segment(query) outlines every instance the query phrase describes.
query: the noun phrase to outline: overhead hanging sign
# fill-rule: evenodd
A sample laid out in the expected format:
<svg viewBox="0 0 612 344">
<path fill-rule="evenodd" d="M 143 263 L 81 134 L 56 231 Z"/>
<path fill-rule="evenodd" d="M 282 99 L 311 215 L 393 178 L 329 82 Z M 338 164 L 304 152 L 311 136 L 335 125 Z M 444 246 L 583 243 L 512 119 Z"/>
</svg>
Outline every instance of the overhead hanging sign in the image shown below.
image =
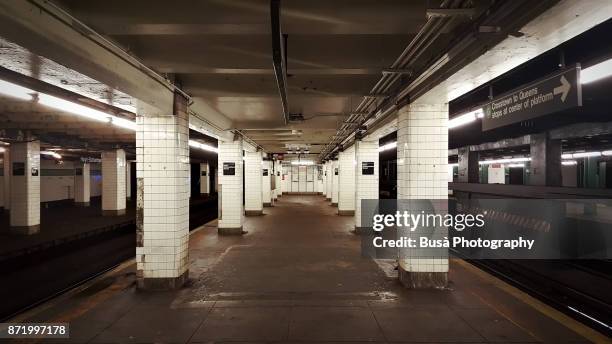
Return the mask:
<svg viewBox="0 0 612 344">
<path fill-rule="evenodd" d="M 580 81 L 580 65 L 576 66 L 558 72 L 496 97 L 483 107 L 484 116 L 482 124 L 483 131 L 489 130 L 530 119 L 577 107 L 582 106 L 582 95 Z"/>
</svg>

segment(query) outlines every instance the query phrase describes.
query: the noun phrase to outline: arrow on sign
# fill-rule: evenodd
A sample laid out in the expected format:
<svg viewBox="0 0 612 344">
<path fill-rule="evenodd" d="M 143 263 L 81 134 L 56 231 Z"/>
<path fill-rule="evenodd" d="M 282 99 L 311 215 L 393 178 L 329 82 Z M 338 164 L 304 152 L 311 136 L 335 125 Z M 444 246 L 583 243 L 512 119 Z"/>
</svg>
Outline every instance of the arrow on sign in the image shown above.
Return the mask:
<svg viewBox="0 0 612 344">
<path fill-rule="evenodd" d="M 561 84 L 560 86 L 554 88 L 553 93 L 555 95 L 561 94 L 561 98 L 562 102 L 565 102 L 565 100 L 568 94 L 571 87 L 571 85 L 564 76 L 561 76 L 560 80 Z"/>
</svg>

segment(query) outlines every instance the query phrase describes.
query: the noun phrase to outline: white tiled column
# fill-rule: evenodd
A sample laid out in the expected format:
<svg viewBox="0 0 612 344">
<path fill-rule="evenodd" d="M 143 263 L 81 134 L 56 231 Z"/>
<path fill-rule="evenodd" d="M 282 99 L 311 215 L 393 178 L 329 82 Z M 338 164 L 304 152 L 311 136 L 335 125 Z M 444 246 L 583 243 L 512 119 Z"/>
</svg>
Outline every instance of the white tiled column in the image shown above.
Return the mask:
<svg viewBox="0 0 612 344">
<path fill-rule="evenodd" d="M 208 195 L 210 192 L 210 168 L 208 163 L 201 163 L 200 166 L 200 194 L 203 195 Z"/>
<path fill-rule="evenodd" d="M 274 198 L 275 202 L 282 193 L 281 188 L 281 172 L 282 166 L 281 161 L 277 160 L 275 160 L 274 162 L 273 160 L 274 170 L 274 174 L 273 178 L 275 179 L 275 187 L 273 195 L 273 200 Z"/>
<path fill-rule="evenodd" d="M 244 184 L 245 192 L 245 215 L 249 216 L 262 215 L 263 211 L 262 180 L 262 176 L 261 178 L 263 168 L 262 159 L 262 153 L 259 151 L 253 152 L 245 151 L 245 186 Z"/>
<path fill-rule="evenodd" d="M 11 191 L 10 193 L 11 185 L 11 175 L 10 152 L 10 146 L 5 146 L 4 149 L 5 149 L 3 159 L 3 167 L 4 175 L 3 180 L 4 188 L 3 193 L 4 191 L 4 207 L 5 211 L 10 210 L 10 199 Z"/>
<path fill-rule="evenodd" d="M 331 201 L 332 205 L 336 206 L 338 205 L 339 195 L 339 165 L 338 160 L 333 160 L 331 165 L 332 183 L 332 190 Z"/>
<path fill-rule="evenodd" d="M 338 184 L 339 182 L 338 191 L 338 215 L 354 216 L 355 210 L 355 147 L 353 144 L 352 146 L 339 153 L 338 166 L 339 173 Z"/>
<path fill-rule="evenodd" d="M 267 170 L 267 175 L 264 176 L 263 173 L 261 174 L 262 184 L 262 197 L 263 205 L 266 207 L 272 206 L 271 184 L 272 172 L 271 160 L 265 160 L 261 163 L 263 163 L 263 170 Z"/>
<path fill-rule="evenodd" d="M 10 171 L 11 185 L 10 189 L 11 193 L 10 200 L 10 224 L 12 233 L 28 235 L 40 232 L 40 141 L 31 141 L 27 142 L 12 143 L 10 147 L 11 165 Z"/>
<path fill-rule="evenodd" d="M 332 170 L 333 164 L 331 160 L 326 162 L 327 179 L 326 198 L 327 200 L 331 202 L 332 198 L 333 190 L 333 172 Z"/>
<path fill-rule="evenodd" d="M 109 151 L 102 152 L 102 213 L 106 216 L 121 215 L 125 214 L 126 207 L 125 182 L 125 168 L 126 160 L 124 150 L 120 149 Z"/>
<path fill-rule="evenodd" d="M 323 177 L 322 186 L 322 195 L 325 197 L 327 197 L 327 163 L 323 163 L 322 166 L 322 172 L 323 174 L 322 179 Z"/>
<path fill-rule="evenodd" d="M 219 203 L 218 230 L 219 234 L 223 235 L 242 234 L 243 218 L 244 211 L 242 199 L 243 191 L 243 159 L 242 161 L 243 144 L 242 139 L 230 142 L 219 141 L 218 148 L 218 195 Z M 233 176 L 225 169 L 233 166 L 234 170 Z"/>
<path fill-rule="evenodd" d="M 136 252 L 137 272 L 137 286 L 142 289 L 175 289 L 183 285 L 188 275 L 189 204 L 190 179 L 188 112 L 187 100 L 181 95 L 174 94 L 174 113 L 165 113 L 143 103 L 138 104 L 136 142 L 137 164 L 137 202 L 136 206 L 137 246 Z"/>
<path fill-rule="evenodd" d="M 125 182 L 126 192 L 126 199 L 130 200 L 132 196 L 131 193 L 131 163 L 130 161 L 126 161 L 126 166 L 125 164 L 126 170 Z"/>
<path fill-rule="evenodd" d="M 74 201 L 76 205 L 83 206 L 90 206 L 90 164 L 88 163 L 77 162 L 76 164 L 74 182 Z"/>
<path fill-rule="evenodd" d="M 374 140 L 368 141 L 368 137 L 360 141 L 356 141 L 355 146 L 355 154 L 357 163 L 355 167 L 356 178 L 355 209 L 355 233 L 363 233 L 361 222 L 362 212 L 362 200 L 379 199 L 379 163 L 378 140 Z M 363 174 L 364 163 L 368 165 L 373 164 L 373 174 Z M 375 214 L 367 214 L 368 217 Z"/>
<path fill-rule="evenodd" d="M 448 199 L 448 173 L 447 169 L 448 159 L 448 104 L 424 104 L 414 103 L 406 106 L 399 110 L 398 117 L 397 152 L 397 167 L 398 199 L 414 199 L 421 200 Z M 399 269 L 400 280 L 405 286 L 413 288 L 441 288 L 447 285 L 448 257 L 410 258 L 411 249 L 400 250 Z M 448 209 L 435 209 L 441 213 Z"/>
</svg>

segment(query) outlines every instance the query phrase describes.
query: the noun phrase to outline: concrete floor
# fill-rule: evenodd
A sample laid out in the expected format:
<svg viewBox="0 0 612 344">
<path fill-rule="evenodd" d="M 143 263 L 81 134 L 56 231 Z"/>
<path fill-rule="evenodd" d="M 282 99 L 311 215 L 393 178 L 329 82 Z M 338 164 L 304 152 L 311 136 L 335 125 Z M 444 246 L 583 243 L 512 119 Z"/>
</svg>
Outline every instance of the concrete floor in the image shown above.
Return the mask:
<svg viewBox="0 0 612 344">
<path fill-rule="evenodd" d="M 376 262 L 360 257 L 360 239 L 349 232 L 353 226 L 353 218 L 336 216 L 337 209 L 329 206 L 322 196 L 284 196 L 271 208 L 266 208 L 264 216 L 247 218 L 244 228 L 249 233 L 240 237 L 218 237 L 214 222 L 192 235 L 190 241 L 190 279 L 186 288 L 173 292 L 146 293 L 135 290 L 135 265 L 130 263 L 81 289 L 68 294 L 15 320 L 26 321 L 70 322 L 72 343 L 140 343 L 273 342 L 527 342 L 572 343 L 589 341 L 569 328 L 583 330 L 580 325 L 536 302 L 532 299 L 461 261 L 452 261 L 449 290 L 440 291 L 405 290 L 396 281 L 391 262 Z"/>
</svg>

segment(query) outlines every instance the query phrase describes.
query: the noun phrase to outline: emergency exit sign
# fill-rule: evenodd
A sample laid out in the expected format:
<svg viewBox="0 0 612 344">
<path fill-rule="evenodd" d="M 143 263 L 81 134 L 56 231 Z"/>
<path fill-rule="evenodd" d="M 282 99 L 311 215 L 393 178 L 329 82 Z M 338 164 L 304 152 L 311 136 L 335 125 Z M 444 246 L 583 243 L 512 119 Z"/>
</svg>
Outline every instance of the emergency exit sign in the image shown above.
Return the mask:
<svg viewBox="0 0 612 344">
<path fill-rule="evenodd" d="M 496 97 L 483 107 L 484 116 L 482 124 L 483 131 L 489 130 L 565 110 L 582 106 L 582 95 L 580 81 L 580 66 L 576 65 L 532 82 L 519 88 Z"/>
</svg>

